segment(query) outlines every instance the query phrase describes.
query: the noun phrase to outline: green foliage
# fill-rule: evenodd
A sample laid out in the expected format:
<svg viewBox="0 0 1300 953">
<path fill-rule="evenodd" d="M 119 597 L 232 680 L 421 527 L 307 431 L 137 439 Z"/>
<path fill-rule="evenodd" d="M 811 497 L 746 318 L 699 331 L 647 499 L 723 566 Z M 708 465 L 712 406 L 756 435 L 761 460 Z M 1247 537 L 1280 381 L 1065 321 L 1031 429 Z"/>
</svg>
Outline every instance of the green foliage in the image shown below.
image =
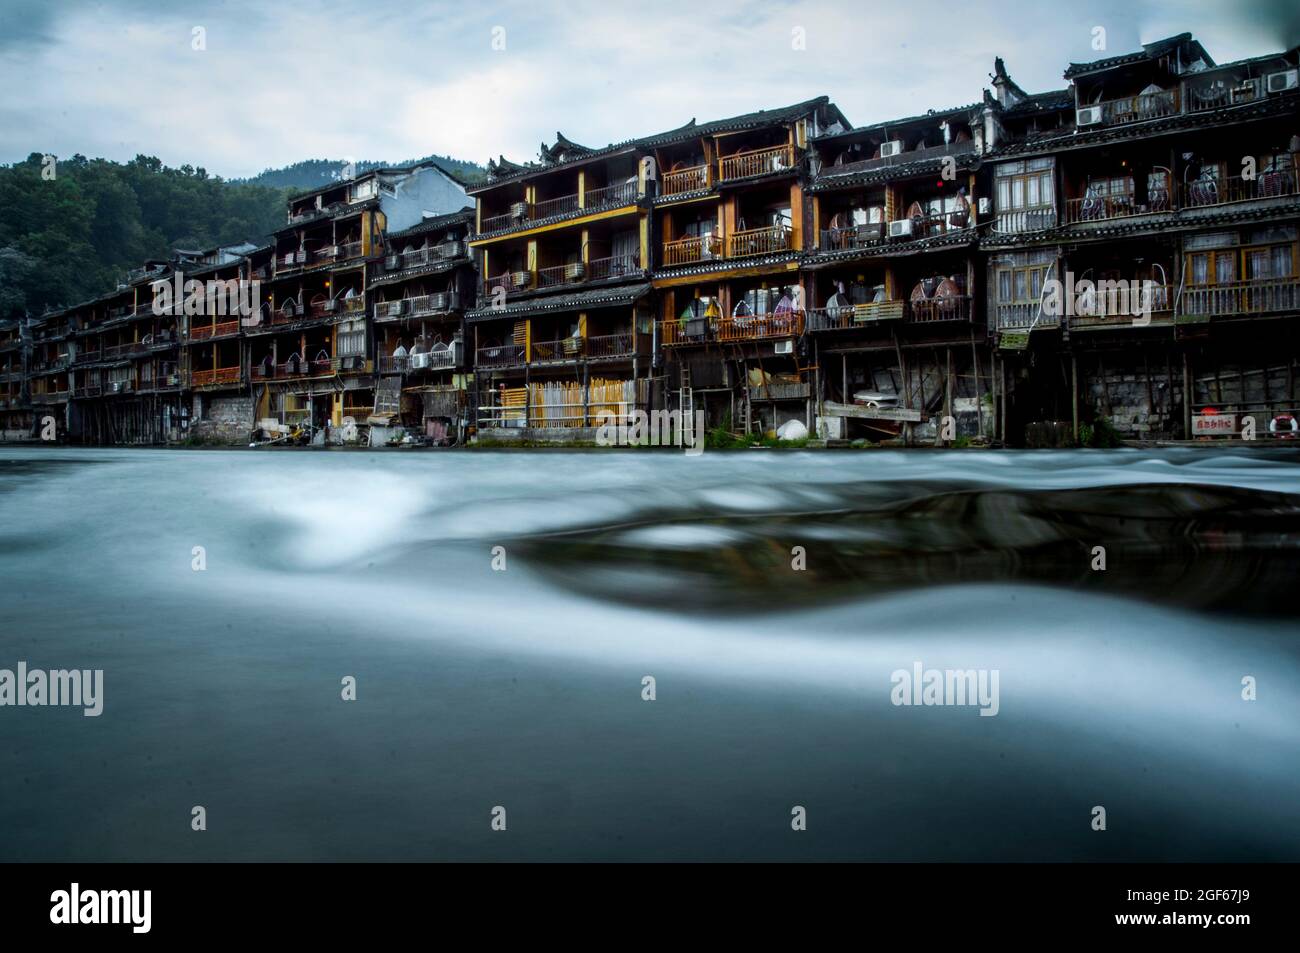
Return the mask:
<svg viewBox="0 0 1300 953">
<path fill-rule="evenodd" d="M 758 444 L 760 438 L 755 434 L 734 434 L 724 425 L 711 430 L 706 434 L 705 447 L 709 449 L 740 449 L 752 447 Z"/>
<path fill-rule="evenodd" d="M 1101 448 L 1114 448 L 1122 445 L 1122 439 L 1105 417 L 1098 417 L 1092 425 L 1080 424 L 1078 435 L 1078 445 L 1082 447 Z"/>
<path fill-rule="evenodd" d="M 261 243 L 283 222 L 287 194 L 284 190 L 246 184 L 232 184 L 195 167 L 167 168 L 157 158 L 140 155 L 125 164 L 77 155 L 57 162 L 54 179 L 42 177 L 42 155 L 34 153 L 22 162 L 0 167 L 0 319 L 75 304 L 111 289 L 130 270 L 148 259 L 168 257 L 174 248 L 197 249 L 246 241 Z"/>
</svg>

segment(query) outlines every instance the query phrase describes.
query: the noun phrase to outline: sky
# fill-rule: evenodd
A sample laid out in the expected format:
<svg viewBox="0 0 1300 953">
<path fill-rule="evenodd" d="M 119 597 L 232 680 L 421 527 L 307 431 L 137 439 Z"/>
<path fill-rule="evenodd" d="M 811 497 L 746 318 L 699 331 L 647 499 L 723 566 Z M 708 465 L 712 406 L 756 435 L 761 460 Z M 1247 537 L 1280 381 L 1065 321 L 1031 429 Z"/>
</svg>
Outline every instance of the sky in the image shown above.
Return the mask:
<svg viewBox="0 0 1300 953">
<path fill-rule="evenodd" d="M 1063 88 L 1066 63 L 1125 53 L 1160 37 L 1191 30 L 1219 63 L 1283 49 L 1300 4 L 1260 0 L 961 0 L 794 0 L 657 0 L 528 0 L 398 0 L 0 0 L 0 164 L 21 160 L 33 152 L 127 160 L 140 153 L 232 178 L 310 158 L 399 161 L 435 153 L 481 162 L 501 154 L 517 162 L 530 159 L 561 130 L 572 141 L 595 147 L 680 126 L 828 95 L 857 126 L 978 101 L 999 54 L 1015 80 L 1030 92 Z M 1098 26 L 1104 30 L 1104 50 L 1093 49 Z"/>
</svg>

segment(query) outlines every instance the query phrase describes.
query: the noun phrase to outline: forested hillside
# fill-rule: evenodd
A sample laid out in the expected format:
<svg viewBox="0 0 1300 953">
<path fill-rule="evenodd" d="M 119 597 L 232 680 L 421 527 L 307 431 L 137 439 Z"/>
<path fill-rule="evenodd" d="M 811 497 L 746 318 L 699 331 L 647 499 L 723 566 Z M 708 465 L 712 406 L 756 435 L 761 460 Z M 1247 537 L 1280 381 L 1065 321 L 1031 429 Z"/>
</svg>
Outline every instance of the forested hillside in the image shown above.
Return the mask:
<svg viewBox="0 0 1300 953">
<path fill-rule="evenodd" d="M 201 248 L 247 240 L 259 243 L 283 222 L 287 190 L 259 185 L 227 182 L 194 167 L 168 168 L 156 158 L 141 155 L 124 164 L 77 155 L 57 162 L 52 177 L 43 176 L 42 156 L 33 153 L 26 161 L 0 167 L 0 318 L 41 313 L 46 307 L 74 304 L 112 288 L 128 271 L 148 258 L 166 258 L 173 248 Z"/>
</svg>

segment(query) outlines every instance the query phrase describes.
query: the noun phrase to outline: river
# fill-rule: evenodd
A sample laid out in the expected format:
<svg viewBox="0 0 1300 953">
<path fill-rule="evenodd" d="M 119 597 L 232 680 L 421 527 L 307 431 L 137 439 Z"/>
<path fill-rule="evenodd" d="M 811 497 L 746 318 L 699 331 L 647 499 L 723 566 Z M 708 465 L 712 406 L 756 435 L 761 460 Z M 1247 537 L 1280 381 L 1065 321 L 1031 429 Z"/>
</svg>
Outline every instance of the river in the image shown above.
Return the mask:
<svg viewBox="0 0 1300 953">
<path fill-rule="evenodd" d="M 0 668 L 103 669 L 103 714 L 86 718 L 78 708 L 0 707 L 0 860 L 442 860 L 447 859 L 1300 860 L 1300 455 L 1283 450 L 707 452 L 695 458 L 672 452 L 82 450 L 0 447 Z M 897 704 L 893 673 L 921 668 L 997 673 L 997 706 Z M 206 830 L 192 830 L 193 807 L 204 807 Z M 505 808 L 505 831 L 492 828 L 495 807 Z"/>
</svg>

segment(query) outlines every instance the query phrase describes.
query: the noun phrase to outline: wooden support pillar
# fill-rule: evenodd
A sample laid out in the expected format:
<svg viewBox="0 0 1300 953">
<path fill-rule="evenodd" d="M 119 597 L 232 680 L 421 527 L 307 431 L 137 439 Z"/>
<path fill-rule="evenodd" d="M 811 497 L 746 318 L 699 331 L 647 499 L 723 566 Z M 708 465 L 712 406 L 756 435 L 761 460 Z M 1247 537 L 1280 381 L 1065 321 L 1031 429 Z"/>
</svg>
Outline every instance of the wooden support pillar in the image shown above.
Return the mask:
<svg viewBox="0 0 1300 953">
<path fill-rule="evenodd" d="M 1072 422 L 1074 439 L 1077 444 L 1079 437 L 1079 392 L 1077 355 L 1071 353 L 1070 361 L 1071 367 Z"/>
<path fill-rule="evenodd" d="M 1192 439 L 1192 404 L 1193 400 L 1189 354 L 1185 349 L 1183 355 L 1183 411 L 1184 439 L 1188 440 Z"/>
</svg>

